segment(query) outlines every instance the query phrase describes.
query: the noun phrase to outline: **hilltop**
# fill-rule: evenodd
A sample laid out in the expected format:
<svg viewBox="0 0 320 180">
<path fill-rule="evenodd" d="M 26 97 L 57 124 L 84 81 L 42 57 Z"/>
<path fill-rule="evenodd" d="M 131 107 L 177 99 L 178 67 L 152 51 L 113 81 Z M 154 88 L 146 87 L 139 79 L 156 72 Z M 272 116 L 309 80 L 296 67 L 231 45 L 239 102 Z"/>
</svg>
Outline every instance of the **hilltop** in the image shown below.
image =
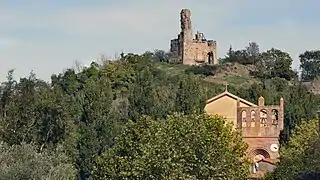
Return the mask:
<svg viewBox="0 0 320 180">
<path fill-rule="evenodd" d="M 252 65 L 243 65 L 239 63 L 235 62 L 230 62 L 222 64 L 215 65 L 211 67 L 207 66 L 203 67 L 197 67 L 179 64 L 172 64 L 164 63 L 158 62 L 160 63 L 156 63 L 156 67 L 166 72 L 171 75 L 175 75 L 182 74 L 190 72 L 194 73 L 195 75 L 202 76 L 206 81 L 211 82 L 217 84 L 224 84 L 226 83 L 238 86 L 247 86 L 260 81 L 251 74 L 255 71 L 255 67 Z"/>
<path fill-rule="evenodd" d="M 299 78 L 298 72 L 291 68 L 293 60 L 290 54 L 279 49 L 273 48 L 260 53 L 259 46 L 256 42 L 250 42 L 246 48 L 235 50 L 231 47 L 226 55 L 218 60 L 219 64 L 214 64 L 212 68 L 206 65 L 202 65 L 202 67 L 189 66 L 185 65 L 174 57 L 168 52 L 157 50 L 154 53 L 154 60 L 157 62 L 168 62 L 166 63 L 159 63 L 157 66 L 174 75 L 183 72 L 192 72 L 198 75 L 204 75 L 206 81 L 221 84 L 226 82 L 239 86 L 246 86 L 255 83 L 259 83 L 267 81 L 273 78 L 279 78 L 285 80 L 290 85 L 297 83 L 301 83 L 307 87 L 309 91 L 318 94 L 320 91 L 320 81 L 318 77 L 320 74 L 319 66 L 320 58 L 320 51 L 314 50 L 308 51 L 308 50 L 300 54 L 300 67 L 301 73 Z"/>
<path fill-rule="evenodd" d="M 264 96 L 266 105 L 277 105 L 281 96 L 284 100 L 284 130 L 280 138 L 281 145 L 286 145 L 291 137 L 292 130 L 298 125 L 314 118 L 315 113 L 320 107 L 320 96 L 308 92 L 306 87 L 300 82 L 291 67 L 292 60 L 288 54 L 275 48 L 257 55 L 249 55 L 248 51 L 242 52 L 232 51 L 216 65 L 188 66 L 171 62 L 166 53 L 122 54 L 121 58 L 101 64 L 94 62 L 88 67 L 79 70 L 69 69 L 59 74 L 53 74 L 50 82 L 45 82 L 32 74 L 26 78 L 22 78 L 18 81 L 13 80 L 13 71 L 8 72 L 8 79 L 0 85 L 0 127 L 0 140 L 4 142 L 4 151 L 8 158 L 5 162 L 18 162 L 1 169 L 9 178 L 13 174 L 21 174 L 21 177 L 28 177 L 28 172 L 33 173 L 33 169 L 21 172 L 20 170 L 30 168 L 29 163 L 36 162 L 36 169 L 46 168 L 37 173 L 37 177 L 46 177 L 51 176 L 46 172 L 59 171 L 53 179 L 59 179 L 62 175 L 71 179 L 76 176 L 84 179 L 88 177 L 104 177 L 107 171 L 114 177 L 120 175 L 125 177 L 134 173 L 130 167 L 121 173 L 113 171 L 113 167 L 120 167 L 118 163 L 124 162 L 123 166 L 128 167 L 121 156 L 125 150 L 130 150 L 129 154 L 144 153 L 146 149 L 135 151 L 136 147 L 143 147 L 143 142 L 153 144 L 146 155 L 153 155 L 160 147 L 167 148 L 168 141 L 176 148 L 189 149 L 190 145 L 180 146 L 180 142 L 187 142 L 189 136 L 183 134 L 183 130 L 192 130 L 198 138 L 203 134 L 204 130 L 210 135 L 214 134 L 218 135 L 225 131 L 216 122 L 223 122 L 219 119 L 195 119 L 199 114 L 203 114 L 207 99 L 223 92 L 225 80 L 229 83 L 228 91 L 250 102 L 256 102 L 260 96 Z M 136 161 L 144 163 L 145 167 L 150 168 L 150 159 L 155 159 L 155 168 L 160 163 L 168 160 L 168 155 L 164 154 L 159 162 L 159 156 L 144 156 L 146 161 Z M 14 152 L 29 153 L 28 157 L 40 157 L 36 159 L 30 158 L 21 164 L 18 160 L 22 157 Z M 203 122 L 210 122 L 214 124 L 214 131 L 205 128 L 199 131 L 199 127 L 204 127 Z M 232 172 L 239 172 L 239 165 L 234 166 L 234 160 L 238 158 L 227 158 L 233 161 L 230 165 Z M 222 151 L 218 154 L 214 154 L 214 158 L 229 155 L 237 155 L 245 153 L 232 154 Z M 224 150 L 224 143 L 230 143 L 229 138 L 221 143 L 214 138 L 209 144 L 219 143 Z M 311 75 L 307 73 L 303 79 L 313 79 Z M 96 162 L 101 163 L 101 169 L 95 169 Z M 214 163 L 212 167 L 223 168 L 220 164 Z M 165 168 L 171 174 L 174 168 Z M 229 180 L 239 176 L 231 174 Z M 178 165 L 183 168 L 191 163 Z M 127 139 L 133 148 L 128 148 Z M 115 162 L 115 166 L 111 166 L 109 162 Z M 167 125 L 168 119 L 173 123 Z M 193 126 L 196 121 L 201 124 Z M 187 116 L 176 116 L 181 113 Z M 191 118 L 187 121 L 180 121 L 187 118 Z M 136 137 L 143 134 L 142 139 Z M 191 148 L 199 148 L 196 144 Z M 148 169 L 142 173 L 153 171 Z M 233 139 L 238 143 L 242 140 Z M 177 126 L 182 130 L 177 132 Z M 133 158 L 139 158 L 140 156 L 128 157 Z M 64 152 L 60 153 L 60 146 Z M 53 151 L 49 155 L 46 151 Z M 114 158 L 119 157 L 121 162 Z M 209 162 L 218 162 L 214 159 Z M 189 153 L 177 154 L 184 155 Z M 174 139 L 170 137 L 179 137 Z M 200 141 L 191 141 L 195 143 Z"/>
</svg>

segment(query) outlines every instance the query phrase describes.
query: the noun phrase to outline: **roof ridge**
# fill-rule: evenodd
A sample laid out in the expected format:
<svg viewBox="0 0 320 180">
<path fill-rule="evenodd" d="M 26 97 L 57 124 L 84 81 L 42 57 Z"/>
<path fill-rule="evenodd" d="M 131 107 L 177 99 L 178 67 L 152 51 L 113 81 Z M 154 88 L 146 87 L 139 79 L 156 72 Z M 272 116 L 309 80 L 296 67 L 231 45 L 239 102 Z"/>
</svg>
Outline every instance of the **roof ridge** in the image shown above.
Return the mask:
<svg viewBox="0 0 320 180">
<path fill-rule="evenodd" d="M 224 92 L 217 95 L 213 97 L 206 101 L 207 104 L 225 95 L 228 95 L 235 99 L 238 99 L 243 102 L 252 106 L 257 106 L 257 105 L 240 97 L 233 94 L 228 91 L 224 91 Z"/>
</svg>

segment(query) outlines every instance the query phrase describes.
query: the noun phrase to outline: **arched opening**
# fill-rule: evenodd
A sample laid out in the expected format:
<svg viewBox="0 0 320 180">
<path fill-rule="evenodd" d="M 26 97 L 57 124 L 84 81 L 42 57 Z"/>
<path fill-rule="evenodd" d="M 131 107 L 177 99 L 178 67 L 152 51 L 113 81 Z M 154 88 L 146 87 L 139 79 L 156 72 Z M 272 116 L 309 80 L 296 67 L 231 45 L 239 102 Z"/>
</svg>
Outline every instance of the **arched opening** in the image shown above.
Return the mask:
<svg viewBox="0 0 320 180">
<path fill-rule="evenodd" d="M 253 109 L 251 112 L 251 127 L 255 127 L 255 112 Z"/>
<path fill-rule="evenodd" d="M 278 126 L 278 121 L 279 121 L 278 117 L 279 119 L 278 115 L 279 111 L 275 109 L 273 109 L 272 112 L 272 125 L 277 126 Z"/>
<path fill-rule="evenodd" d="M 252 150 L 249 156 L 249 157 L 253 158 L 253 161 L 255 157 L 257 161 L 259 161 L 263 159 L 259 159 L 259 157 L 264 159 L 269 158 L 270 158 L 270 155 L 265 149 L 260 148 Z"/>
<path fill-rule="evenodd" d="M 214 55 L 212 51 L 211 51 L 207 53 L 208 57 L 208 64 L 213 64 L 213 57 Z"/>
<path fill-rule="evenodd" d="M 241 113 L 242 123 L 242 127 L 247 127 L 247 115 L 246 110 L 243 110 Z"/>
<path fill-rule="evenodd" d="M 267 111 L 265 109 L 261 109 L 263 110 L 260 110 L 260 127 L 266 127 L 267 125 Z"/>
<path fill-rule="evenodd" d="M 251 172 L 255 174 L 258 171 L 269 171 L 273 169 L 274 167 L 274 165 L 272 165 L 263 161 L 265 159 L 271 158 L 270 157 L 270 155 L 266 150 L 262 149 L 256 149 L 252 151 L 251 150 L 250 156 L 253 161 L 254 162 L 252 166 L 252 170 Z"/>
</svg>

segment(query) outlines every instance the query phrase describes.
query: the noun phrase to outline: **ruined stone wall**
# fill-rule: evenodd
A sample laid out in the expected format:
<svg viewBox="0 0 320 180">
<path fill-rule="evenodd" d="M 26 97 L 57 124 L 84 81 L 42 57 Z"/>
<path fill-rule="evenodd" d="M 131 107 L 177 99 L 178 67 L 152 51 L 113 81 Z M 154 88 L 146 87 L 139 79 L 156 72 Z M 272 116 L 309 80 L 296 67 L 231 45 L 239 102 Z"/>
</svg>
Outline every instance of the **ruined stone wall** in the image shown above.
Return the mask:
<svg viewBox="0 0 320 180">
<path fill-rule="evenodd" d="M 218 64 L 217 57 L 217 46 L 216 41 L 204 39 L 203 33 L 197 33 L 193 38 L 191 19 L 191 14 L 190 10 L 186 9 L 182 9 L 180 14 L 181 32 L 176 39 L 171 40 L 170 51 L 174 56 L 176 56 L 182 64 L 190 65 L 211 64 Z"/>
<path fill-rule="evenodd" d="M 185 36 L 181 37 L 184 38 L 186 41 L 191 40 L 192 40 L 193 33 L 192 32 L 191 15 L 191 11 L 188 9 L 182 9 L 180 13 L 180 19 L 181 33 Z"/>
<path fill-rule="evenodd" d="M 194 42 L 190 44 L 189 45 L 189 46 L 185 48 L 185 56 L 183 60 L 183 64 L 192 65 L 197 65 L 206 63 L 207 64 L 217 64 L 218 62 L 217 63 L 216 49 L 215 44 L 209 45 L 207 41 L 203 41 L 205 42 Z M 209 53 L 212 52 L 212 58 L 209 62 Z"/>
<path fill-rule="evenodd" d="M 180 53 L 181 49 L 180 51 L 179 39 L 173 39 L 172 41 L 171 39 L 170 52 L 172 57 L 178 59 L 181 55 L 181 51 Z M 178 60 L 181 61 L 181 59 Z"/>
</svg>

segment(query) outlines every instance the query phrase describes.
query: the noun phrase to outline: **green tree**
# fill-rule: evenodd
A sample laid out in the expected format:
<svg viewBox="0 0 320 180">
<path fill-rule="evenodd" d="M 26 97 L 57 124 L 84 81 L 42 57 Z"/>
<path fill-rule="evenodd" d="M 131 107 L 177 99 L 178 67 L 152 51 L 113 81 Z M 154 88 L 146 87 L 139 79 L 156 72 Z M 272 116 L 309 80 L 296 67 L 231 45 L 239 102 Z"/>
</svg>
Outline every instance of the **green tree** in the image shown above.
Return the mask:
<svg viewBox="0 0 320 180">
<path fill-rule="evenodd" d="M 158 62 L 165 62 L 169 63 L 169 59 L 170 59 L 169 53 L 168 53 L 163 50 L 155 50 L 153 54 L 153 59 Z"/>
<path fill-rule="evenodd" d="M 71 98 L 66 95 L 61 88 L 49 88 L 47 87 L 42 89 L 38 93 L 37 99 L 34 110 L 35 114 L 35 121 L 32 127 L 32 131 L 34 134 L 33 142 L 40 146 L 40 151 L 44 148 L 53 148 L 57 145 L 67 140 L 71 134 L 75 132 L 75 127 L 74 122 L 75 114 L 72 109 Z"/>
<path fill-rule="evenodd" d="M 314 118 L 314 112 L 318 110 L 320 101 L 320 97 L 319 95 L 315 95 L 309 92 L 307 88 L 307 87 L 300 83 L 298 83 L 293 86 L 289 86 L 285 92 L 283 93 L 283 97 L 285 100 L 285 113 L 284 111 L 285 116 L 284 125 L 285 126 L 284 133 L 287 134 L 283 137 L 283 141 L 286 143 L 291 133 L 290 131 L 294 129 L 296 125 L 298 125 L 303 121 Z"/>
<path fill-rule="evenodd" d="M 112 89 L 119 92 L 127 92 L 129 88 L 129 85 L 133 83 L 135 76 L 135 71 L 133 65 L 128 63 L 127 61 L 133 61 L 130 63 L 135 63 L 136 57 L 129 57 L 125 56 L 124 58 L 128 58 L 124 61 L 126 62 L 121 61 L 111 62 L 106 66 L 101 68 L 100 72 L 103 77 L 108 79 L 110 81 Z"/>
<path fill-rule="evenodd" d="M 225 62 L 236 62 L 242 64 L 251 64 L 250 60 L 249 55 L 246 49 L 242 49 L 240 50 L 232 51 L 232 52 L 227 61 Z"/>
<path fill-rule="evenodd" d="M 177 114 L 170 116 L 164 121 L 156 121 L 149 117 L 142 117 L 134 123 L 130 122 L 126 128 L 116 140 L 116 144 L 97 159 L 97 164 L 93 173 L 95 179 L 189 179 L 193 178 L 198 179 L 246 179 L 249 171 L 247 159 L 245 157 L 246 144 L 242 142 L 240 133 L 233 131 L 232 126 L 226 122 L 223 118 L 217 116 L 213 117 L 206 115 L 182 115 Z"/>
<path fill-rule="evenodd" d="M 203 112 L 206 100 L 223 91 L 224 86 L 210 82 L 202 76 L 196 74 L 210 75 L 215 67 L 191 68 L 185 72 L 191 71 L 194 73 L 183 73 L 184 68 L 173 73 L 166 68 L 158 68 L 168 64 L 153 61 L 153 53 L 147 52 L 141 55 L 130 53 L 126 55 L 122 54 L 121 59 L 100 65 L 94 62 L 88 68 L 83 68 L 80 72 L 70 69 L 60 74 L 52 76 L 51 84 L 38 79 L 32 72 L 29 77 L 15 81 L 13 77 L 13 70 L 8 73 L 7 80 L 0 85 L 0 141 L 6 142 L 10 148 L 18 146 L 22 143 L 32 143 L 37 153 L 56 152 L 56 148 L 62 145 L 72 160 L 77 170 L 79 179 L 91 178 L 91 172 L 95 163 L 95 157 L 100 156 L 102 152 L 119 154 L 115 149 L 119 148 L 124 140 L 113 141 L 128 120 L 141 121 L 141 116 L 146 115 L 151 119 L 146 126 L 129 123 L 128 128 L 141 128 L 141 133 L 138 137 L 142 136 L 146 139 L 163 138 L 157 145 L 154 141 L 142 143 L 129 134 L 127 141 L 139 146 L 139 159 L 135 162 L 142 162 L 143 166 L 150 164 L 146 169 L 153 169 L 147 173 L 139 171 L 138 174 L 147 174 L 154 173 L 156 177 L 187 178 L 191 176 L 203 177 L 208 167 L 195 170 L 194 166 L 185 165 L 195 173 L 186 172 L 182 166 L 183 162 L 163 161 L 168 157 L 168 154 L 161 155 L 158 162 L 164 162 L 164 170 L 160 169 L 158 174 L 158 166 L 146 161 L 147 158 L 156 158 L 152 155 L 146 155 L 140 158 L 140 151 L 156 154 L 152 148 L 160 146 L 178 149 L 184 158 L 190 157 L 187 150 L 177 148 L 177 146 L 188 147 L 176 139 L 170 139 L 170 137 L 182 137 L 181 139 L 192 137 L 183 130 L 164 121 L 171 112 L 181 112 L 190 116 L 179 116 L 187 119 L 194 114 L 198 114 Z M 286 81 L 291 61 L 287 53 L 275 49 L 266 52 L 255 61 L 257 67 L 261 57 L 265 58 L 266 72 L 260 80 L 250 86 L 240 87 L 238 85 L 230 86 L 229 91 L 254 103 L 260 95 L 264 96 L 268 105 L 277 104 L 282 96 L 285 100 L 285 129 L 281 136 L 283 145 L 287 144 L 293 128 L 302 122 L 312 118 L 320 103 L 320 95 L 316 95 L 309 92 L 305 85 L 298 81 Z M 259 54 L 256 47 L 252 42 L 246 49 L 237 51 L 230 50 L 229 56 L 235 55 L 232 62 L 247 64 L 252 64 L 251 56 Z M 309 158 L 313 158 L 310 152 L 316 147 L 305 150 Z M 188 129 L 189 127 L 170 120 L 178 125 Z M 134 172 L 128 170 L 133 166 L 126 164 L 129 168 L 123 172 Z M 228 147 L 228 143 L 216 147 Z M 174 171 L 166 170 L 173 167 L 178 170 Z M 305 175 L 307 171 L 302 171 L 299 173 Z M 173 66 L 174 70 L 182 66 Z M 177 119 L 176 116 L 169 116 L 173 119 Z M 130 177 L 121 173 L 122 177 Z M 169 136 L 157 135 L 163 133 Z M 165 144 L 165 140 L 172 143 Z M 180 134 L 173 129 L 182 132 Z M 173 145 L 173 141 L 179 145 Z M 114 147 L 112 151 L 107 149 Z M 219 163 L 216 167 L 222 167 Z M 194 141 L 191 145 L 196 146 Z M 119 138 L 124 138 L 122 134 Z"/>
<path fill-rule="evenodd" d="M 8 107 L 11 101 L 12 101 L 12 97 L 14 94 L 15 86 L 17 82 L 15 81 L 13 76 L 14 70 L 10 70 L 7 75 L 7 81 L 1 83 L 1 94 L 0 92 L 1 98 L 1 106 L 0 110 L 1 114 L 0 113 L 1 117 L 6 118 L 8 110 Z"/>
<path fill-rule="evenodd" d="M 221 62 L 235 62 L 246 65 L 251 64 L 256 64 L 256 63 L 259 59 L 260 54 L 259 49 L 259 45 L 255 42 L 249 42 L 248 46 L 245 47 L 245 49 L 235 50 L 234 51 L 230 45 L 227 55 L 225 58 L 221 59 Z"/>
<path fill-rule="evenodd" d="M 249 44 L 246 48 L 247 53 L 249 57 L 250 63 L 252 64 L 256 64 L 259 59 L 260 54 L 259 45 L 255 42 L 249 42 Z"/>
<path fill-rule="evenodd" d="M 301 79 L 305 81 L 309 81 L 314 79 L 315 78 L 320 75 L 320 51 L 318 50 L 314 50 L 312 51 L 306 51 L 299 56 L 300 60 L 300 67 L 302 71 L 301 74 Z"/>
<path fill-rule="evenodd" d="M 278 49 L 273 48 L 269 50 L 266 50 L 268 51 L 262 53 L 259 61 L 257 64 L 257 72 L 259 77 L 266 78 L 278 77 L 283 78 L 287 80 L 289 80 L 293 79 L 296 75 L 294 72 L 291 67 L 293 61 L 289 54 Z"/>
<path fill-rule="evenodd" d="M 303 121 L 300 125 L 295 128 L 290 138 L 289 143 L 285 146 L 280 148 L 280 162 L 274 171 L 266 176 L 266 179 L 288 180 L 295 179 L 301 179 L 301 175 L 302 176 L 311 172 L 320 170 L 319 136 L 318 131 L 319 126 L 317 118 L 309 121 Z"/>
<path fill-rule="evenodd" d="M 148 67 L 143 70 L 137 74 L 134 85 L 132 84 L 128 98 L 130 106 L 129 119 L 134 120 L 138 118 L 142 115 L 146 115 L 151 116 L 155 118 L 164 118 L 173 111 L 175 107 L 174 100 L 175 96 L 176 96 L 174 87 L 176 87 L 167 81 L 166 76 L 162 77 L 163 76 L 158 76 L 152 72 L 152 67 Z"/>
<path fill-rule="evenodd" d="M 62 91 L 57 88 L 52 88 L 45 82 L 36 78 L 35 74 L 32 73 L 28 78 L 21 78 L 19 82 L 15 84 L 10 95 L 6 97 L 11 99 L 3 107 L 4 114 L 0 117 L 0 134 L 2 140 L 10 145 L 19 144 L 23 142 L 38 144 L 41 150 L 46 147 L 54 147 L 68 136 L 71 131 L 72 122 L 71 115 L 69 111 L 66 97 Z M 7 83 L 3 86 L 8 90 L 3 90 L 4 95 L 8 95 L 8 91 L 11 80 L 9 79 Z"/>
<path fill-rule="evenodd" d="M 107 149 L 113 144 L 113 139 L 115 135 L 117 130 L 121 126 L 116 122 L 118 122 L 113 115 L 112 110 L 112 106 L 113 96 L 110 83 L 105 79 L 91 78 L 86 80 L 84 88 L 77 94 L 75 103 L 78 105 L 79 110 L 78 119 L 76 119 L 75 124 L 77 124 L 77 130 L 74 141 L 74 149 L 70 149 L 71 153 L 74 158 L 76 166 L 79 172 L 78 173 L 80 179 L 85 179 L 90 178 L 91 171 L 93 166 L 93 161 L 94 157 L 99 155 Z"/>
<path fill-rule="evenodd" d="M 70 160 L 64 153 L 60 148 L 53 150 L 49 151 L 37 152 L 37 147 L 33 145 L 24 143 L 20 145 L 14 145 L 10 146 L 5 143 L 0 143 L 0 176 L 2 180 L 17 180 L 26 179 L 24 180 L 33 179 L 41 179 L 45 180 L 53 179 L 70 180 L 75 179 L 76 171 Z"/>
<path fill-rule="evenodd" d="M 2 99 L 4 103 L 3 106 L 3 113 L 0 117 L 0 127 L 1 125 L 0 133 L 2 140 L 11 145 L 14 144 L 18 144 L 22 142 L 27 142 L 29 143 L 34 140 L 35 132 L 33 126 L 37 120 L 36 118 L 35 105 L 38 100 L 38 91 L 36 89 L 40 90 L 47 85 L 40 80 L 36 79 L 35 75 L 33 73 L 27 78 L 22 78 L 12 86 L 12 76 L 10 75 L 3 89 Z"/>
<path fill-rule="evenodd" d="M 137 74 L 135 81 L 130 88 L 130 93 L 128 97 L 130 110 L 129 111 L 129 119 L 134 120 L 138 118 L 142 115 L 146 115 L 151 116 L 155 118 L 165 118 L 169 114 L 173 112 L 182 112 L 186 114 L 203 112 L 205 104 L 206 98 L 205 94 L 202 89 L 200 82 L 203 81 L 199 78 L 189 75 L 175 76 L 170 79 L 168 75 L 158 74 L 153 71 L 153 67 L 148 67 L 143 70 Z"/>
<path fill-rule="evenodd" d="M 206 104 L 206 96 L 203 90 L 200 85 L 201 79 L 196 77 L 185 75 L 179 80 L 176 94 L 175 105 L 175 112 L 181 112 L 185 114 L 200 113 L 204 112 L 204 108 Z"/>
</svg>

